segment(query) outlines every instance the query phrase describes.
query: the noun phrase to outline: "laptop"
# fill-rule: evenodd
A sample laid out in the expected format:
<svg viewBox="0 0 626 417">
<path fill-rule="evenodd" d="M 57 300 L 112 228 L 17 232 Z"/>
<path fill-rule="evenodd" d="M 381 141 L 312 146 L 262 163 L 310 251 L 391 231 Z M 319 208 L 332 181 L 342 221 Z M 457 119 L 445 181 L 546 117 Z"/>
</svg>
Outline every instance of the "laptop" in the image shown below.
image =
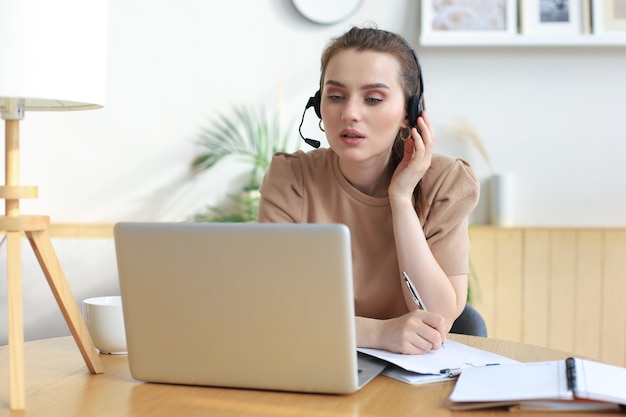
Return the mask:
<svg viewBox="0 0 626 417">
<path fill-rule="evenodd" d="M 114 233 L 130 369 L 133 378 L 147 382 L 315 393 L 346 394 L 355 392 L 383 371 L 386 363 L 356 352 L 350 235 L 346 225 L 330 224 L 163 223 L 125 223 L 115 224 Z"/>
</svg>

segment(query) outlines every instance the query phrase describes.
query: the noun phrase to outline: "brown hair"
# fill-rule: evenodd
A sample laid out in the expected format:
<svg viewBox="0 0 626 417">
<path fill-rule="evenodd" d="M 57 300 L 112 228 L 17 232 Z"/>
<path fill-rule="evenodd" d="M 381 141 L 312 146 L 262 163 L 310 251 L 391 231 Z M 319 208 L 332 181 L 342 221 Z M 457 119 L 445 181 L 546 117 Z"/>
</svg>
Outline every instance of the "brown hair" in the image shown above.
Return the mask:
<svg viewBox="0 0 626 417">
<path fill-rule="evenodd" d="M 404 93 L 406 104 L 410 96 L 417 95 L 420 87 L 420 71 L 414 51 L 405 39 L 395 33 L 375 28 L 365 28 L 353 27 L 342 35 L 332 39 L 327 45 L 322 54 L 321 61 L 320 92 L 322 90 L 327 64 L 334 55 L 343 50 L 352 49 L 359 51 L 372 51 L 390 54 L 397 58 L 401 69 L 400 80 Z M 389 169 L 394 170 L 403 157 L 404 149 L 404 143 L 398 134 L 394 142 Z"/>
</svg>

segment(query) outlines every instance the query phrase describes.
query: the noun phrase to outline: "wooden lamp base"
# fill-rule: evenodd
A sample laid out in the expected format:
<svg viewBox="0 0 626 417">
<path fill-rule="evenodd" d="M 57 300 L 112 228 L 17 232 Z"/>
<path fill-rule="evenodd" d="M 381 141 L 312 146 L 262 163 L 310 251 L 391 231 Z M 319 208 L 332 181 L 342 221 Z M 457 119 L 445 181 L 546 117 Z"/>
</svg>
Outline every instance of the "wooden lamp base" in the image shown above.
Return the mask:
<svg viewBox="0 0 626 417">
<path fill-rule="evenodd" d="M 0 230 L 7 233 L 7 299 L 9 324 L 8 328 L 10 383 L 10 406 L 12 410 L 25 410 L 24 345 L 23 314 L 21 271 L 21 237 L 23 232 L 29 241 L 57 302 L 90 372 L 96 374 L 103 372 L 102 364 L 53 247 L 48 233 L 49 223 L 49 216 L 22 216 L 19 212 L 19 199 L 24 198 L 37 198 L 37 188 L 19 186 L 19 120 L 5 120 L 6 139 L 6 186 L 0 186 L 0 198 L 5 200 L 5 216 L 0 216 Z"/>
</svg>

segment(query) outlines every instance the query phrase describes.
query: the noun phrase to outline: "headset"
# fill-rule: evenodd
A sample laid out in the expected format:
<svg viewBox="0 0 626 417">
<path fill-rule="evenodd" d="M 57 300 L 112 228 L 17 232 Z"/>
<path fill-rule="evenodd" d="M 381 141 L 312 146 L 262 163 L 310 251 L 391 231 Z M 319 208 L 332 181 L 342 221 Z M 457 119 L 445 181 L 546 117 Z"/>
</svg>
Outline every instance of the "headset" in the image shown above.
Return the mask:
<svg viewBox="0 0 626 417">
<path fill-rule="evenodd" d="M 418 95 L 413 95 L 409 97 L 407 104 L 407 117 L 411 128 L 417 127 L 417 120 L 419 116 L 423 111 L 424 107 L 423 102 L 424 87 L 421 66 L 417 54 L 404 38 L 394 34 L 398 38 L 400 39 L 411 52 L 415 59 L 419 75 Z M 319 89 L 313 96 L 309 98 L 305 107 L 299 127 L 299 133 L 304 142 L 315 148 L 319 148 L 322 143 L 318 140 L 304 137 L 301 130 L 306 112 L 309 108 L 313 107 L 316 115 L 321 121 L 321 93 Z"/>
</svg>

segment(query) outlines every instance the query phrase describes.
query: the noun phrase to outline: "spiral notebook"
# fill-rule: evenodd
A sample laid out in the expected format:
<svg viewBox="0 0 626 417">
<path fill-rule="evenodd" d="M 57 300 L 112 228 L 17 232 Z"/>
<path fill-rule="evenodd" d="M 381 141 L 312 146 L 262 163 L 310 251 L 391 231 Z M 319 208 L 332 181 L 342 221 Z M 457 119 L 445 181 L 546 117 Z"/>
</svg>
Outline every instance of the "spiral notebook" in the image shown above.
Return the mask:
<svg viewBox="0 0 626 417">
<path fill-rule="evenodd" d="M 522 410 L 551 411 L 605 411 L 623 410 L 626 403 L 626 368 L 584 359 L 570 358 L 566 360 L 537 362 L 467 369 L 460 376 L 450 397 L 449 408 L 453 410 L 468 410 L 507 406 Z"/>
</svg>

